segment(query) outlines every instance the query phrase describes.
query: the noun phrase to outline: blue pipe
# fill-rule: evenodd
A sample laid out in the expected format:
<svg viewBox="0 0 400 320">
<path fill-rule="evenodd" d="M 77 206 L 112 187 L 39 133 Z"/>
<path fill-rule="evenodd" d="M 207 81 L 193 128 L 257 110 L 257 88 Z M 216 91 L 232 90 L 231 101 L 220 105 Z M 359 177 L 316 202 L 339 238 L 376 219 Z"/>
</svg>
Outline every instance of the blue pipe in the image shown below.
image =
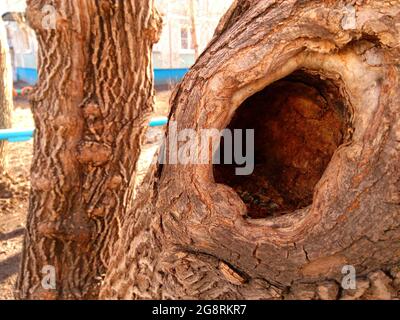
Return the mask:
<svg viewBox="0 0 400 320">
<path fill-rule="evenodd" d="M 30 140 L 33 136 L 34 129 L 1 129 L 0 132 L 0 140 L 7 140 L 10 142 L 20 142 Z"/>
<path fill-rule="evenodd" d="M 30 140 L 33 136 L 34 130 L 33 128 L 29 129 L 0 129 L 0 140 L 6 140 L 10 142 L 21 142 Z M 168 118 L 166 117 L 155 117 L 150 120 L 149 125 L 151 127 L 165 126 L 168 122 Z"/>
<path fill-rule="evenodd" d="M 179 82 L 189 70 L 188 68 L 168 68 L 170 69 L 154 68 L 154 79 L 155 85 L 167 85 Z M 25 82 L 32 86 L 36 84 L 38 80 L 38 72 L 36 68 L 30 68 L 16 67 L 16 75 L 17 79 Z"/>
</svg>

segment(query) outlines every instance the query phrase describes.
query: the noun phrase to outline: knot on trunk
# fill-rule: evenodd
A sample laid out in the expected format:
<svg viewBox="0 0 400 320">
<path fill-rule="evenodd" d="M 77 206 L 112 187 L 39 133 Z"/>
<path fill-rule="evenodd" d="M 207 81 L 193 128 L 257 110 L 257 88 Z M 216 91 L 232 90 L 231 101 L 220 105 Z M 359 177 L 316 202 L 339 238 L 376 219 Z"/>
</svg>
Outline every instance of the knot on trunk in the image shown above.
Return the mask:
<svg viewBox="0 0 400 320">
<path fill-rule="evenodd" d="M 101 110 L 99 105 L 95 103 L 91 102 L 90 102 L 83 107 L 83 113 L 85 118 L 88 119 L 93 119 L 97 118 L 101 116 Z"/>
</svg>

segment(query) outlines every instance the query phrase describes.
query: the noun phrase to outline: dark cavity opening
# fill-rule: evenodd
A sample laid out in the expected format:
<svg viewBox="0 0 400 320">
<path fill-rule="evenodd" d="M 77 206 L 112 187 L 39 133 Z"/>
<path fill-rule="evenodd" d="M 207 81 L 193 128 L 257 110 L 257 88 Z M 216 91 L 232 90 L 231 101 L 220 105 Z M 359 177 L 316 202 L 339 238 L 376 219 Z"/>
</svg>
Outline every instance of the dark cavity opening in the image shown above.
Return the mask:
<svg viewBox="0 0 400 320">
<path fill-rule="evenodd" d="M 335 151 L 341 144 L 350 139 L 349 115 L 346 100 L 340 93 L 339 86 L 330 80 L 322 79 L 319 75 L 304 70 L 300 70 L 283 79 L 272 84 L 249 98 L 238 108 L 227 129 L 255 129 L 255 165 L 253 173 L 247 176 L 241 176 L 235 175 L 235 168 L 241 165 L 231 164 L 214 165 L 214 178 L 216 182 L 228 185 L 235 190 L 247 206 L 247 215 L 251 218 L 262 218 L 280 216 L 308 206 L 312 204 L 314 189 L 327 167 Z M 223 143 L 221 143 L 221 154 L 223 154 Z"/>
</svg>

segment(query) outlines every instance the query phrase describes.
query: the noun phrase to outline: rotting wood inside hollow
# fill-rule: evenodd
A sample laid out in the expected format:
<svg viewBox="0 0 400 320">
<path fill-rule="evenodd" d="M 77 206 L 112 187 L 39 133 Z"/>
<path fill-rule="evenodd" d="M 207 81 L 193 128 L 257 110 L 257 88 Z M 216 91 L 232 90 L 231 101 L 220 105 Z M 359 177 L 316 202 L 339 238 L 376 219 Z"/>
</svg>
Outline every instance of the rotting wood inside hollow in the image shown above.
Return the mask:
<svg viewBox="0 0 400 320">
<path fill-rule="evenodd" d="M 255 137 L 255 147 L 254 154 L 255 164 L 253 174 L 246 176 L 235 175 L 235 168 L 239 166 L 235 163 L 229 164 L 214 165 L 214 178 L 217 183 L 222 183 L 231 187 L 236 191 L 247 206 L 247 215 L 251 218 L 263 218 L 283 215 L 308 206 L 312 203 L 314 190 L 328 165 L 336 149 L 343 143 L 350 139 L 349 110 L 345 97 L 341 94 L 338 84 L 323 78 L 315 73 L 304 70 L 300 70 L 274 83 L 247 99 L 237 110 L 228 126 L 229 129 L 254 129 Z M 221 143 L 221 155 L 225 152 Z"/>
</svg>

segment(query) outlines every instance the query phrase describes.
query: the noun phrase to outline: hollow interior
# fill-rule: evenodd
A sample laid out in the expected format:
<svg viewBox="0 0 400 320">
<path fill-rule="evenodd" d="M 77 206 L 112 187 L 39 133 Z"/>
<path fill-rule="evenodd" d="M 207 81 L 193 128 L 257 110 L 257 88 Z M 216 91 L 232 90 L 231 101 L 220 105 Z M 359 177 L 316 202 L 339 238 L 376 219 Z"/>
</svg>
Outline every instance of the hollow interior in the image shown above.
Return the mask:
<svg viewBox="0 0 400 320">
<path fill-rule="evenodd" d="M 336 149 L 347 139 L 349 117 L 345 100 L 341 95 L 338 86 L 330 80 L 323 80 L 316 74 L 302 70 L 294 73 L 287 77 L 272 84 L 249 98 L 238 108 L 229 125 L 228 129 L 254 129 L 255 139 L 254 157 L 255 163 L 252 175 L 242 176 L 235 174 L 235 168 L 243 166 L 235 163 L 214 165 L 214 178 L 216 182 L 228 185 L 236 191 L 247 206 L 247 215 L 252 218 L 262 218 L 282 215 L 310 205 L 313 199 L 314 188 L 321 178 L 331 159 Z M 221 154 L 225 153 L 223 143 L 221 143 Z"/>
</svg>

